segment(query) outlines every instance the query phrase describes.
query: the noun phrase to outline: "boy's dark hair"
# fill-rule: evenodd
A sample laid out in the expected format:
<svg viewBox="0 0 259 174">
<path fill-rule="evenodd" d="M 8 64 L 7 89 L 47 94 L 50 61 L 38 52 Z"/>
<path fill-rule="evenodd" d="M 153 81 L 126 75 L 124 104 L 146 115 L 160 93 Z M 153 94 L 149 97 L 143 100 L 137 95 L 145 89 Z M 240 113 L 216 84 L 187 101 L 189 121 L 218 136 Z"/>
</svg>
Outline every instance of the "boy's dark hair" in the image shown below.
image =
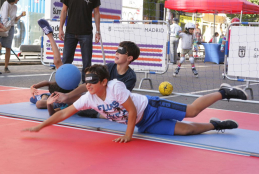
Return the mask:
<svg viewBox="0 0 259 174">
<path fill-rule="evenodd" d="M 138 58 L 140 54 L 140 50 L 138 46 L 133 42 L 129 41 L 124 41 L 120 43 L 119 46 L 122 47 L 126 48 L 126 50 L 128 54 L 128 56 L 133 56 L 133 59 L 130 63 L 137 59 Z"/>
<path fill-rule="evenodd" d="M 14 0 L 7 0 L 8 3 L 12 3 L 16 1 Z"/>
<path fill-rule="evenodd" d="M 220 33 L 216 32 L 214 33 L 214 37 L 215 37 Z"/>
<path fill-rule="evenodd" d="M 58 92 L 67 93 L 71 92 L 73 90 L 66 90 L 58 86 L 58 85 L 55 81 L 53 84 L 52 82 L 49 86 L 49 91 L 51 94 L 56 91 Z"/>
<path fill-rule="evenodd" d="M 89 67 L 88 66 L 85 70 L 85 74 L 86 73 L 96 74 L 99 78 L 100 81 L 103 81 L 105 79 L 109 80 L 110 76 L 107 68 L 105 65 L 94 64 L 96 65 L 93 65 Z"/>
</svg>

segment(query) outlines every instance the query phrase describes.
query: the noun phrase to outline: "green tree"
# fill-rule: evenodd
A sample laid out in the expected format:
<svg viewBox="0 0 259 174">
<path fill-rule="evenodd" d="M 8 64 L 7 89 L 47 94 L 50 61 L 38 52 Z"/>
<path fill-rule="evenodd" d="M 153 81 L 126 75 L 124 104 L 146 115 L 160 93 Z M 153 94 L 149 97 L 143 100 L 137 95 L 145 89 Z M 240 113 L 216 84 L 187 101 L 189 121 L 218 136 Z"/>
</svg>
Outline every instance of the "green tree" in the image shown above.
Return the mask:
<svg viewBox="0 0 259 174">
<path fill-rule="evenodd" d="M 164 4 L 166 0 L 144 0 L 143 3 L 143 15 L 147 17 L 152 20 L 155 19 L 156 13 L 156 3 L 160 3 Z M 177 14 L 178 14 L 178 12 L 173 10 L 170 10 L 173 12 Z"/>
<path fill-rule="evenodd" d="M 144 0 L 143 5 L 143 15 L 149 18 L 150 19 L 155 19 L 156 13 L 156 3 L 163 3 L 164 5 L 165 0 Z"/>
<path fill-rule="evenodd" d="M 249 22 L 259 22 L 259 14 L 243 14 L 242 17 L 242 21 Z M 240 20 L 240 14 L 227 14 L 227 18 L 228 17 L 231 19 L 235 17 L 238 17 Z M 257 5 L 259 5 L 259 0 L 246 0 L 253 3 Z"/>
</svg>

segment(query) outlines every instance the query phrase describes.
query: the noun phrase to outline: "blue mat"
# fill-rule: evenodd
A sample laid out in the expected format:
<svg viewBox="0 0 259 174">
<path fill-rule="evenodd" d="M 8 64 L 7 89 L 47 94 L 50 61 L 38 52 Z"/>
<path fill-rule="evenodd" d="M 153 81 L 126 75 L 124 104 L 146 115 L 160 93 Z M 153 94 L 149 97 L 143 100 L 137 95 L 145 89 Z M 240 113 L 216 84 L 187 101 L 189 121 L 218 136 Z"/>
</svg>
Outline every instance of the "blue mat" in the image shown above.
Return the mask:
<svg viewBox="0 0 259 174">
<path fill-rule="evenodd" d="M 242 129 L 227 130 L 223 133 L 215 131 L 210 131 L 199 135 L 185 136 L 176 136 L 162 135 L 148 134 L 138 133 L 135 127 L 134 137 L 139 138 L 151 140 L 192 147 L 212 150 L 243 155 L 250 156 L 254 156 L 259 157 L 259 149 L 257 146 L 259 143 L 259 139 L 255 137 L 259 137 L 259 131 L 255 131 Z M 89 118 L 81 117 L 77 115 L 74 115 L 59 124 L 77 127 L 110 132 L 123 134 L 126 130 L 126 125 L 121 124 L 103 119 L 93 118 Z M 3 115 L 15 117 L 41 121 L 45 120 L 49 117 L 47 109 L 37 109 L 35 105 L 28 102 L 25 103 L 20 103 L 12 104 L 0 105 L 0 114 Z"/>
</svg>

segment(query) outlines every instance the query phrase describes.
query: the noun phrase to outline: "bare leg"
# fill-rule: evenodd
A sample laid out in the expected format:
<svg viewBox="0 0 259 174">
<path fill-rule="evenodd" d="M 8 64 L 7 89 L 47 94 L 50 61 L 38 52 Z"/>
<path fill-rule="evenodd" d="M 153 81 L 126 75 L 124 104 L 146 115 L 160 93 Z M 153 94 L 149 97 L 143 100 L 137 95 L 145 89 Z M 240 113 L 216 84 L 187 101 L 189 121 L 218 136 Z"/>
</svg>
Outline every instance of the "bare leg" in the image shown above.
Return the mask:
<svg viewBox="0 0 259 174">
<path fill-rule="evenodd" d="M 197 116 L 200 112 L 211 105 L 217 101 L 222 99 L 222 94 L 221 96 L 220 92 L 213 92 L 215 93 L 208 94 L 198 98 L 192 104 L 188 105 L 187 104 L 186 114 L 185 118 L 189 117 L 193 117 Z"/>
<path fill-rule="evenodd" d="M 6 48 L 5 59 L 5 68 L 8 68 L 8 66 L 10 58 L 11 49 L 10 48 Z"/>
<path fill-rule="evenodd" d="M 52 49 L 54 56 L 54 63 L 57 69 L 62 65 L 64 64 L 62 63 L 59 50 L 53 37 L 53 35 L 54 34 L 50 33 L 46 35 L 48 36 L 46 37 L 48 37 L 51 44 Z"/>
<path fill-rule="evenodd" d="M 207 131 L 212 130 L 214 130 L 215 129 L 213 125 L 210 123 L 191 123 L 177 122 L 175 126 L 175 127 L 174 135 L 193 135 L 200 134 Z"/>
</svg>

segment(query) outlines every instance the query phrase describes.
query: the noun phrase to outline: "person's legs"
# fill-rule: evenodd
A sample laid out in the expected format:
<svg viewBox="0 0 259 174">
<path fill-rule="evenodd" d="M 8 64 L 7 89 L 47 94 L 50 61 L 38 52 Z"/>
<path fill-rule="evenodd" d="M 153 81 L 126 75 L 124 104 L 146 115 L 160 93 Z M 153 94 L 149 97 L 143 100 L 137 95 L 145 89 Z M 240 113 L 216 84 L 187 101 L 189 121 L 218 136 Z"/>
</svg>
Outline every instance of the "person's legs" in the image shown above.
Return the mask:
<svg viewBox="0 0 259 174">
<path fill-rule="evenodd" d="M 192 104 L 188 105 L 187 104 L 186 114 L 186 118 L 190 117 L 194 117 L 198 115 L 201 111 L 208 107 L 217 101 L 223 99 L 228 99 L 235 98 L 245 100 L 247 100 L 247 93 L 242 89 L 235 87 L 230 86 L 229 84 L 223 83 L 220 87 L 219 92 L 216 92 L 202 96 L 195 100 Z"/>
<path fill-rule="evenodd" d="M 213 130 L 221 131 L 225 129 L 233 129 L 238 128 L 238 124 L 236 121 L 232 120 L 226 120 L 222 121 L 216 118 L 211 118 L 210 121 L 210 123 L 192 123 L 176 122 L 174 131 L 174 135 L 194 135 L 203 133 L 208 131 Z"/>
<path fill-rule="evenodd" d="M 212 130 L 216 129 L 215 128 L 213 124 L 209 123 L 190 123 L 180 122 L 176 122 L 174 133 L 174 135 L 193 135 L 200 134 L 207 131 Z"/>
<path fill-rule="evenodd" d="M 14 35 L 14 27 L 12 26 L 9 31 L 8 33 L 8 37 L 3 37 L 1 40 L 3 45 L 6 49 L 5 58 L 5 67 L 4 69 L 5 73 L 10 73 L 10 70 L 8 68 L 9 62 L 10 60 L 11 48 Z"/>
<path fill-rule="evenodd" d="M 170 37 L 170 55 L 169 53 L 170 59 L 170 63 L 174 63 L 174 37 Z"/>
<path fill-rule="evenodd" d="M 238 125 L 235 121 L 231 120 L 227 120 L 221 121 L 217 119 L 213 118 L 210 121 L 210 123 L 189 123 L 181 122 L 184 118 L 189 117 L 193 117 L 195 116 L 204 109 L 218 100 L 222 99 L 227 97 L 227 95 L 221 93 L 229 93 L 230 89 L 228 89 L 225 85 L 221 87 L 219 92 L 212 93 L 199 98 L 190 105 L 187 105 L 159 98 L 160 97 L 153 97 L 147 96 L 149 101 L 144 113 L 142 120 L 136 125 L 138 127 L 138 131 L 143 133 L 144 132 L 156 134 L 177 135 L 190 135 L 199 134 L 211 130 L 233 129 L 238 127 Z M 244 94 L 236 88 L 233 88 L 232 90 L 240 93 L 234 97 L 243 99 L 242 98 Z"/>
<path fill-rule="evenodd" d="M 178 57 L 177 50 L 179 42 L 179 39 L 175 38 L 173 46 L 173 50 L 174 62 L 176 65 Z"/>
<path fill-rule="evenodd" d="M 53 37 L 53 32 L 52 28 L 48 22 L 44 19 L 40 19 L 39 21 L 38 19 L 38 23 L 39 25 L 42 29 L 45 34 L 49 39 L 52 49 L 54 56 L 54 63 L 57 69 L 58 68 L 63 64 L 61 61 L 60 53 L 55 41 Z"/>
<path fill-rule="evenodd" d="M 84 71 L 86 67 L 90 67 L 91 66 L 92 54 L 92 44 L 93 36 L 92 34 L 90 35 L 82 35 L 78 36 L 79 43 L 80 43 L 82 58 L 83 66 L 82 71 L 81 75 L 82 73 L 82 81 L 84 84 L 85 80 L 85 75 Z"/>
<path fill-rule="evenodd" d="M 222 84 L 220 88 L 219 92 L 216 92 L 202 96 L 195 100 L 192 104 L 188 105 L 187 104 L 186 113 L 186 118 L 190 117 L 194 117 L 198 115 L 201 111 L 208 107 L 217 101 L 226 98 L 237 98 L 245 100 L 247 99 L 247 94 L 242 89 L 231 87 L 230 85 L 226 84 Z M 175 128 L 174 134 L 177 135 L 191 135 L 198 134 L 211 130 L 233 129 L 238 127 L 238 125 L 235 121 L 231 120 L 219 121 L 221 120 L 216 119 L 212 119 L 211 118 L 210 123 L 190 123 L 178 122 L 176 123 Z"/>
<path fill-rule="evenodd" d="M 63 54 L 63 58 L 62 60 L 63 64 L 71 64 L 73 62 L 74 58 L 74 56 L 76 48 L 78 41 L 78 40 L 75 35 L 67 33 L 65 34 L 64 45 Z"/>
<path fill-rule="evenodd" d="M 10 58 L 11 48 L 6 48 L 5 59 L 5 70 L 4 68 L 5 73 L 10 73 L 10 69 L 9 71 L 8 66 Z"/>
<path fill-rule="evenodd" d="M 193 56 L 193 51 L 191 50 L 190 49 L 188 53 L 189 57 L 189 60 L 191 64 L 192 69 L 191 67 L 193 74 L 197 77 L 198 77 L 198 73 L 195 67 L 195 60 Z"/>
<path fill-rule="evenodd" d="M 183 50 L 181 50 L 181 55 L 180 60 L 177 67 L 176 68 L 173 74 L 173 76 L 175 76 L 179 73 L 180 69 L 180 68 L 182 64 L 185 60 L 185 58 L 186 50 L 181 49 Z"/>
<path fill-rule="evenodd" d="M 59 50 L 53 37 L 53 35 L 54 34 L 50 33 L 46 36 L 48 36 L 52 49 L 54 56 L 54 63 L 57 69 L 62 65 L 64 64 L 62 63 Z"/>
<path fill-rule="evenodd" d="M 149 101 L 142 118 L 140 122 L 135 125 L 138 127 L 138 131 L 142 133 L 144 132 L 156 134 L 174 135 L 174 131 L 175 125 L 177 121 L 181 121 L 185 118 L 187 105 L 164 99 L 162 99 L 156 96 L 147 96 L 147 97 Z"/>
<path fill-rule="evenodd" d="M 187 53 L 188 55 L 190 50 L 185 49 L 181 49 L 180 60 L 178 64 L 178 67 L 181 67 L 182 64 L 185 60 L 185 56 Z"/>
<path fill-rule="evenodd" d="M 213 92 L 215 93 L 208 94 L 198 98 L 191 104 L 187 105 L 186 114 L 186 118 L 190 117 L 194 117 L 198 115 L 201 111 L 208 107 L 217 101 L 222 99 L 222 96 L 220 92 Z"/>
</svg>

